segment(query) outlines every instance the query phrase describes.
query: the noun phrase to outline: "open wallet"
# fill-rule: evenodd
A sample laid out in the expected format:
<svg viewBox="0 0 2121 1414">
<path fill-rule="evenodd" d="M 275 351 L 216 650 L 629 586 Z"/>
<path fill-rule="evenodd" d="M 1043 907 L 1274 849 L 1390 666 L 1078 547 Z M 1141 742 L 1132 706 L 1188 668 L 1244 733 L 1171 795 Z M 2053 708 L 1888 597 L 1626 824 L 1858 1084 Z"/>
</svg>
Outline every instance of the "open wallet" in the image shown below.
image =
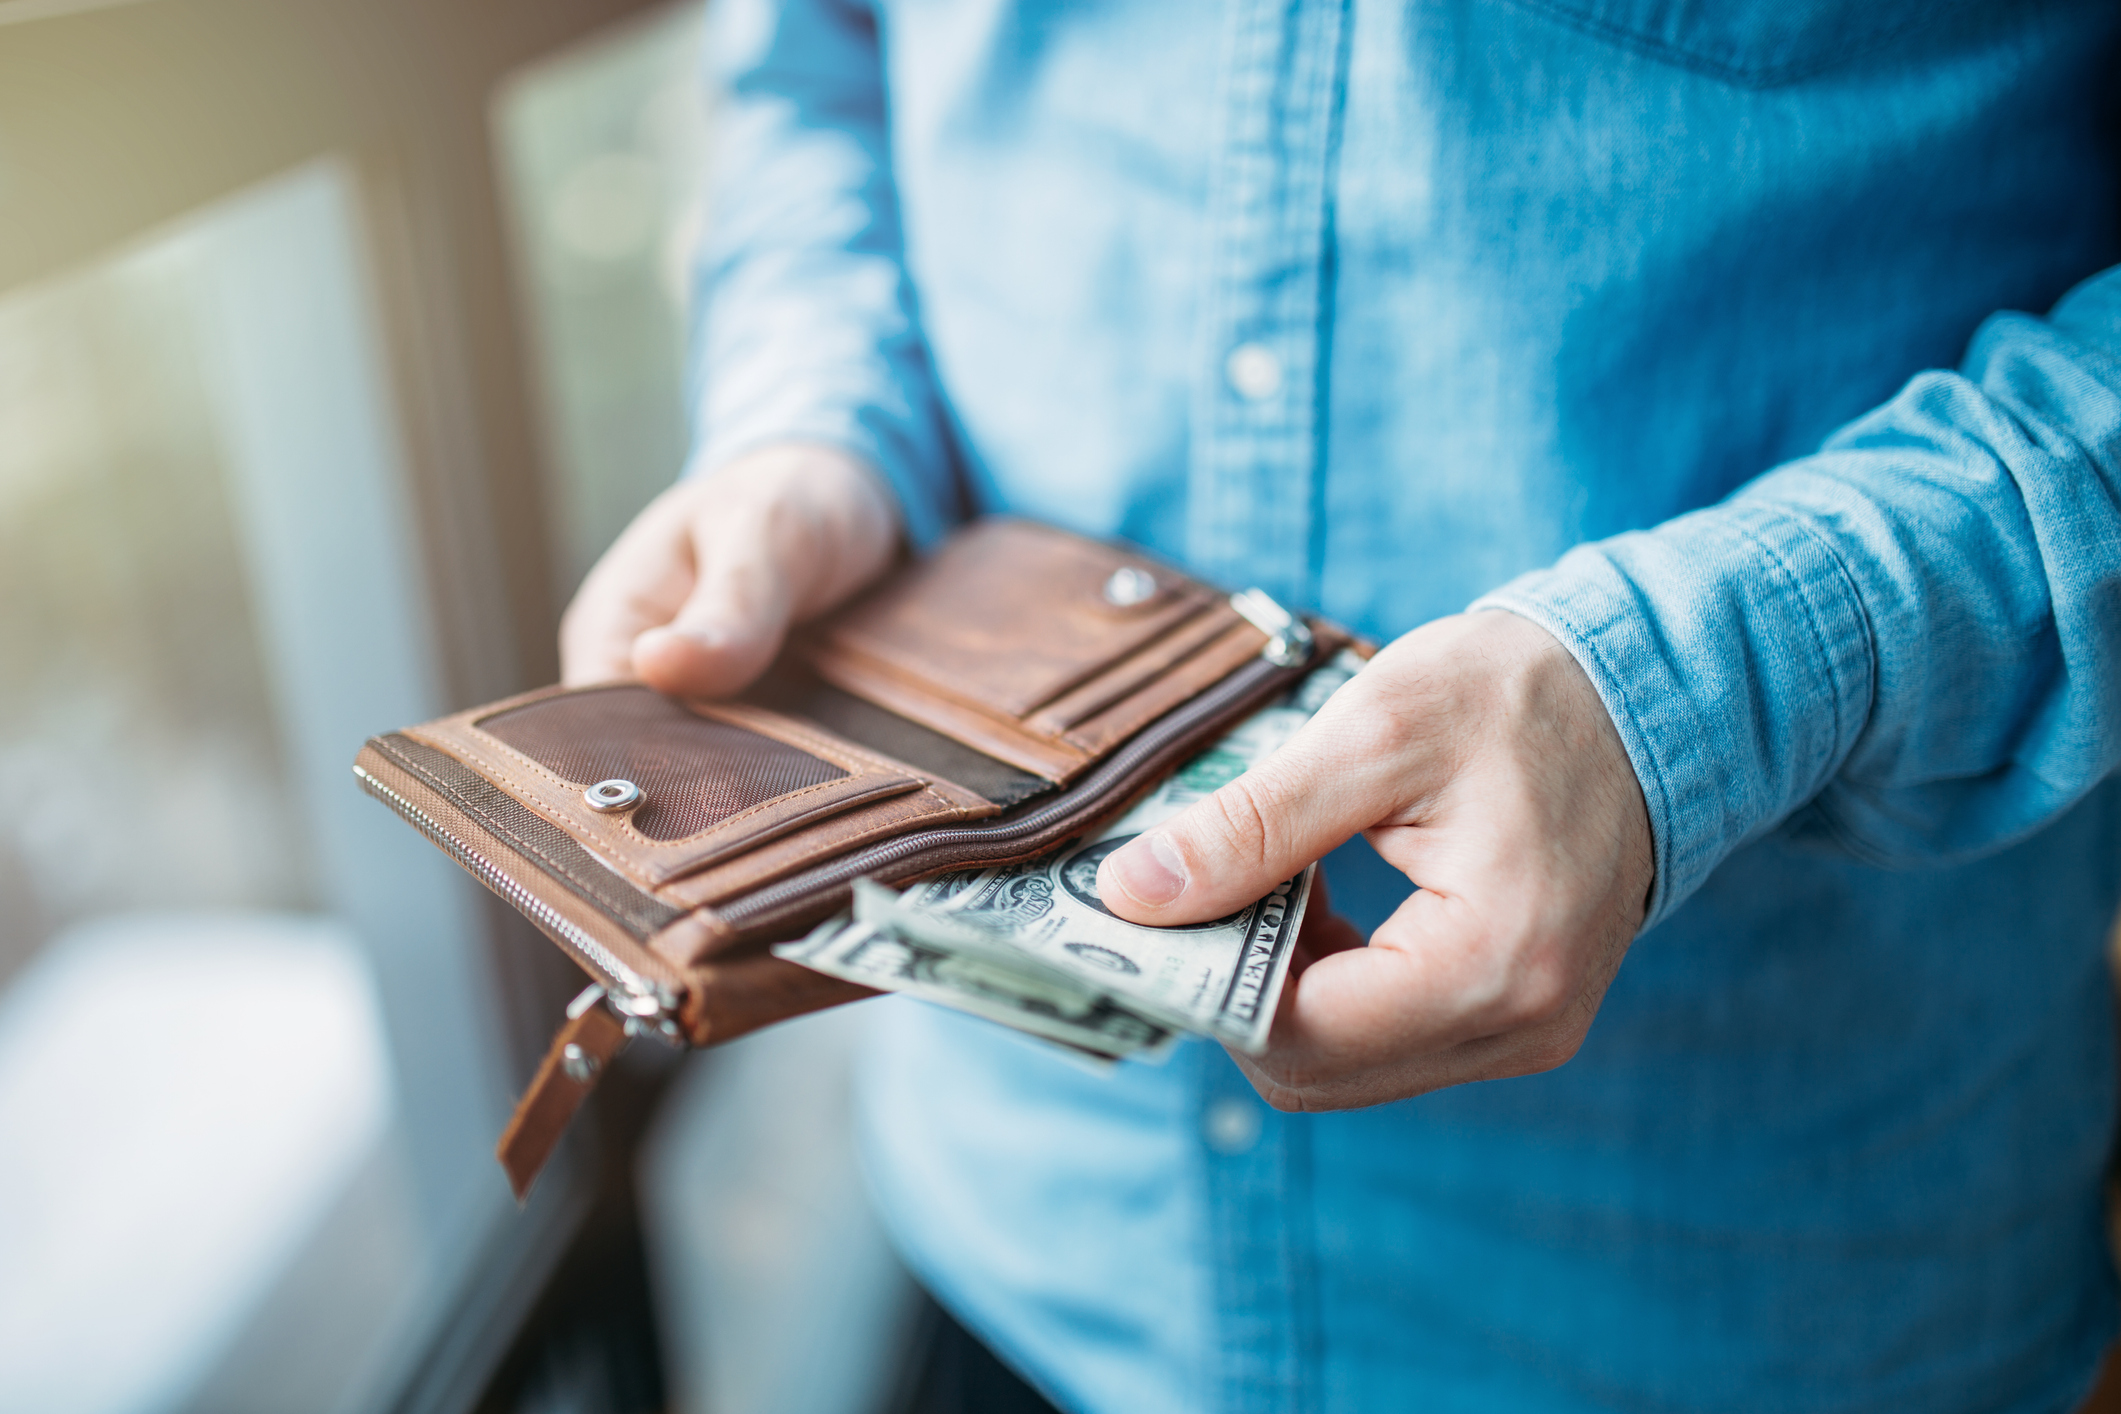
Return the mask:
<svg viewBox="0 0 2121 1414">
<path fill-rule="evenodd" d="M 704 1047 L 785 1018 L 872 993 L 773 956 L 768 949 L 846 907 L 857 878 L 900 887 L 935 874 L 1029 860 L 1102 826 L 1197 751 L 1349 640 L 1337 627 L 1292 615 L 1259 590 L 1220 593 L 1136 550 L 1016 519 L 979 520 L 791 639 L 767 675 L 735 699 L 673 700 L 634 682 L 543 689 L 368 740 L 354 765 L 358 782 L 528 919 L 590 974 L 503 1135 L 497 1154 L 521 1197 L 611 1056 L 635 1034 Z"/>
</svg>

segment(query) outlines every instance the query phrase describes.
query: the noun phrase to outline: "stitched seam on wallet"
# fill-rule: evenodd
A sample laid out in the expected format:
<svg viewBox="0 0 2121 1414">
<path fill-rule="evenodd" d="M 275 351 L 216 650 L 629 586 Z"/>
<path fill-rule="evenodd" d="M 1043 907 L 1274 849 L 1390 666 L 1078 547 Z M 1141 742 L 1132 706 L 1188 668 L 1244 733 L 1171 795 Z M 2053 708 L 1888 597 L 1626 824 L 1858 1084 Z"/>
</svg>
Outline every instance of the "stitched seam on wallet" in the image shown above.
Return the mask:
<svg viewBox="0 0 2121 1414">
<path fill-rule="evenodd" d="M 373 739 L 375 748 L 458 807 L 485 824 L 519 853 L 546 866 L 567 889 L 643 941 L 683 916 L 682 912 L 634 888 L 600 867 L 592 857 L 580 861 L 596 872 L 586 876 L 547 849 L 529 839 L 430 767 L 409 754 L 408 749 L 443 757 L 448 766 L 463 771 L 485 789 L 499 795 L 502 801 L 549 826 L 552 822 L 504 794 L 497 785 L 437 750 L 397 734 Z"/>
<path fill-rule="evenodd" d="M 701 712 L 708 719 L 749 730 L 786 744 L 796 745 L 849 772 L 849 780 L 877 774 L 921 782 L 926 793 L 934 794 L 960 815 L 973 808 L 943 795 L 937 788 L 939 772 L 913 764 L 825 729 L 817 729 L 773 707 L 740 702 L 743 713 Z M 942 782 L 985 802 L 987 798 L 978 792 L 950 781 Z M 753 713 L 773 718 L 772 723 L 744 719 Z"/>
<path fill-rule="evenodd" d="M 853 742 L 819 735 L 803 724 L 778 712 L 771 714 L 779 719 L 770 726 L 755 720 L 741 720 L 743 714 L 731 713 L 727 715 L 702 712 L 701 717 L 803 750 L 855 776 L 874 774 L 919 775 L 906 764 L 889 761 Z M 752 711 L 764 714 L 772 709 L 753 707 Z"/>
<path fill-rule="evenodd" d="M 865 774 L 848 774 L 833 780 L 802 788 L 772 797 L 681 840 L 664 842 L 669 845 L 694 845 L 705 841 L 711 836 L 730 831 L 735 826 L 771 809 L 785 805 L 804 796 L 829 791 L 847 791 L 850 783 L 869 781 L 871 790 L 880 790 L 874 776 Z M 846 803 L 850 806 L 861 803 L 863 796 L 856 794 Z"/>
<path fill-rule="evenodd" d="M 769 844 L 861 806 L 892 798 L 894 794 L 929 793 L 906 789 L 909 783 L 918 785 L 918 777 L 902 776 L 881 786 L 873 786 L 867 793 L 850 795 L 845 801 L 828 802 L 823 806 L 781 822 L 778 829 L 772 830 L 748 845 L 721 846 L 722 854 L 708 849 L 697 863 L 687 865 L 679 873 L 689 873 L 700 867 L 711 867 L 740 856 L 751 848 Z M 878 781 L 878 777 L 850 776 L 775 798 L 744 813 L 749 815 L 773 806 L 781 806 L 801 795 L 835 786 L 843 787 L 851 780 Z M 739 817 L 733 817 L 715 829 L 720 830 Z"/>
<path fill-rule="evenodd" d="M 608 867 L 625 875 L 634 875 L 637 867 L 628 863 L 602 841 L 595 838 L 581 825 L 547 803 L 533 799 L 524 800 L 509 796 L 510 801 L 571 836 L 579 847 L 601 858 Z M 471 741 L 451 740 L 451 749 L 463 753 L 464 760 L 482 772 L 487 783 L 504 789 L 511 788 L 521 791 L 512 774 L 510 766 L 483 753 Z M 512 758 L 516 758 L 534 774 L 566 794 L 573 795 L 576 788 L 571 783 L 487 734 L 479 733 L 494 741 Z M 662 847 L 637 836 L 645 847 L 653 849 Z"/>
<path fill-rule="evenodd" d="M 847 849 L 868 842 L 880 833 L 907 832 L 936 822 L 937 816 L 927 816 L 908 821 L 875 826 L 868 831 L 840 839 L 822 839 L 794 857 L 790 867 L 800 867 L 819 858 L 842 852 Z M 955 819 L 967 813 L 964 809 L 925 786 L 918 794 L 930 797 L 943 807 L 942 819 Z"/>
<path fill-rule="evenodd" d="M 852 769 L 803 743 L 783 741 L 779 743 L 804 751 L 847 773 L 836 779 L 770 798 L 689 835 L 667 840 L 654 840 L 641 833 L 628 818 L 613 822 L 621 834 L 646 851 L 691 853 L 740 820 L 800 795 L 836 787 L 844 788 L 848 782 L 887 773 L 876 767 Z M 571 795 L 576 785 L 485 730 L 475 727 L 470 728 L 500 748 L 510 759 L 556 789 Z M 577 822 L 548 815 L 545 808 L 535 812 L 574 835 L 586 847 L 609 860 L 613 867 L 632 872 L 632 867 L 603 842 L 589 835 Z M 487 758 L 467 744 L 466 753 L 494 775 L 495 780 L 507 783 L 509 764 Z M 704 719 L 772 740 L 779 739 L 752 726 L 711 717 Z"/>
<path fill-rule="evenodd" d="M 762 700 L 739 705 L 754 706 L 782 720 L 814 721 L 826 733 L 874 753 L 899 770 L 925 780 L 942 795 L 944 787 L 961 792 L 971 800 L 950 802 L 963 811 L 977 810 L 982 803 L 1005 809 L 1054 789 L 1050 781 L 1006 763 L 957 739 L 806 673 L 770 675 L 762 684 Z"/>
<path fill-rule="evenodd" d="M 867 829 L 844 837 L 819 839 L 777 869 L 777 876 L 811 863 L 894 834 L 905 833 L 946 820 L 961 818 L 970 813 L 928 787 L 916 794 L 930 797 L 942 807 L 942 815 L 917 816 L 912 820 L 882 822 Z"/>
</svg>

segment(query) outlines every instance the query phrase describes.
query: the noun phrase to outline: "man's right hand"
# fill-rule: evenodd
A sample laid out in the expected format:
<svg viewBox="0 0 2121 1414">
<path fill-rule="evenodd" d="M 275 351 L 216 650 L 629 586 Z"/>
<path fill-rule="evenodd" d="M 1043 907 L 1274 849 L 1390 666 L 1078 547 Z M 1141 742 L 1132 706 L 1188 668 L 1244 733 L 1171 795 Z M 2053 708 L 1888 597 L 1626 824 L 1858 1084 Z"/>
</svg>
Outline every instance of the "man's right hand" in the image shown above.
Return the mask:
<svg viewBox="0 0 2121 1414">
<path fill-rule="evenodd" d="M 888 568 L 899 542 L 900 522 L 895 502 L 880 474 L 845 452 L 817 444 L 789 443 L 762 448 L 671 488 L 646 507 L 591 570 L 562 619 L 560 641 L 563 681 L 571 686 L 632 677 L 670 695 L 725 696 L 741 691 L 773 661 L 789 628 L 836 605 Z"/>
</svg>

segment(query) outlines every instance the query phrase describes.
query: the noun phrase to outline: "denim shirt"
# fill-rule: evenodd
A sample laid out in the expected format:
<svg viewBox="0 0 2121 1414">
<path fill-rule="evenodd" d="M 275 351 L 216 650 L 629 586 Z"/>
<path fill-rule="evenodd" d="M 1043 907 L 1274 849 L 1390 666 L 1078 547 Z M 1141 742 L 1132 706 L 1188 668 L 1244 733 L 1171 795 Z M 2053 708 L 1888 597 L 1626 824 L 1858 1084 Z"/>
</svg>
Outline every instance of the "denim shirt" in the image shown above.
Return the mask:
<svg viewBox="0 0 2121 1414">
<path fill-rule="evenodd" d="M 1065 1407 L 1106 1410 L 2065 1410 L 2081 1395 L 2118 1318 L 2098 1192 L 2117 1097 L 2104 935 L 2117 903 L 2121 800 L 2105 785 L 2121 744 L 2121 271 L 2121 5 L 2080 0 L 1101 0 L 715 0 L 708 58 L 723 93 L 715 218 L 702 255 L 694 385 L 701 467 L 784 437 L 848 447 L 890 478 L 918 543 L 975 510 L 1003 509 L 1149 546 L 1212 581 L 1266 590 L 1382 639 L 1479 601 L 1554 632 L 1592 677 L 1640 778 L 1656 846 L 1652 912 L 1577 1058 L 1558 1070 L 1344 1114 L 1271 1113 L 1213 1046 L 1095 1078 L 1012 1034 L 910 1003 L 883 1002 L 862 1085 L 871 1178 L 901 1247 L 938 1294 Z M 1412 887 L 1356 843 L 1328 860 L 1335 906 L 1369 927 Z"/>
</svg>

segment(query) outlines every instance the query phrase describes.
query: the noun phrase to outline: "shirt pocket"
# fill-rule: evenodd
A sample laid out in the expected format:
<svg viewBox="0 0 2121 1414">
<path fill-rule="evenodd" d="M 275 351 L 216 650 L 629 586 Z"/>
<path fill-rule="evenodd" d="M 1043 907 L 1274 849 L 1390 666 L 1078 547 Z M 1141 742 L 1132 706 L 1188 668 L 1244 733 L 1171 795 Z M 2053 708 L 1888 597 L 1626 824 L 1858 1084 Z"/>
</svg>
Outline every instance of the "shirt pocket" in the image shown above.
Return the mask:
<svg viewBox="0 0 2121 1414">
<path fill-rule="evenodd" d="M 1972 7 L 1973 0 L 1512 0 L 1519 7 L 1655 58 L 1747 87 L 1767 87 L 1803 79 Z"/>
</svg>

